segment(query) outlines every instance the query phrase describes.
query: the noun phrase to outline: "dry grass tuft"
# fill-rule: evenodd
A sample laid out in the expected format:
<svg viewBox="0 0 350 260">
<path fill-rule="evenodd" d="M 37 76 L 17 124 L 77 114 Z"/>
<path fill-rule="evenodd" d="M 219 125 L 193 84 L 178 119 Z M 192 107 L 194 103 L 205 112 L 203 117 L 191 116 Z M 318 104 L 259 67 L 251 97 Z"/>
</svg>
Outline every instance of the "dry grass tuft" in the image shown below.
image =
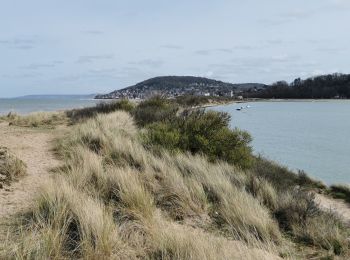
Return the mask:
<svg viewBox="0 0 350 260">
<path fill-rule="evenodd" d="M 10 151 L 5 147 L 0 147 L 0 188 L 2 188 L 3 184 L 5 184 L 9 185 L 12 181 L 16 180 L 21 176 L 25 175 L 26 171 L 26 167 L 25 163 L 18 159 L 17 157 L 10 153 Z"/>
<path fill-rule="evenodd" d="M 48 128 L 54 127 L 58 125 L 65 124 L 68 122 L 66 116 L 64 112 L 37 112 L 32 114 L 24 115 L 20 115 L 12 113 L 10 113 L 7 117 L 7 121 L 8 121 L 10 125 L 24 127 L 50 127 Z"/>
</svg>

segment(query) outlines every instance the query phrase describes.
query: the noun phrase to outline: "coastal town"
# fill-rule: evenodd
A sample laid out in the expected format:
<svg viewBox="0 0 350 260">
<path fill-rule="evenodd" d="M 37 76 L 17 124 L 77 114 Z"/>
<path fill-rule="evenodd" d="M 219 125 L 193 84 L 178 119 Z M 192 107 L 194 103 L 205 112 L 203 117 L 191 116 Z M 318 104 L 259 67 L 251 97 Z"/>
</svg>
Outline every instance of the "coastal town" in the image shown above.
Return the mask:
<svg viewBox="0 0 350 260">
<path fill-rule="evenodd" d="M 152 96 L 159 95 L 169 98 L 174 98 L 187 95 L 211 97 L 228 97 L 240 99 L 243 95 L 243 93 L 252 92 L 257 92 L 265 89 L 266 85 L 262 84 L 252 83 L 239 84 L 225 83 L 220 81 L 196 77 L 170 76 L 168 77 L 159 77 L 150 79 L 129 87 L 114 91 L 108 94 L 96 95 L 95 99 L 146 99 Z"/>
</svg>

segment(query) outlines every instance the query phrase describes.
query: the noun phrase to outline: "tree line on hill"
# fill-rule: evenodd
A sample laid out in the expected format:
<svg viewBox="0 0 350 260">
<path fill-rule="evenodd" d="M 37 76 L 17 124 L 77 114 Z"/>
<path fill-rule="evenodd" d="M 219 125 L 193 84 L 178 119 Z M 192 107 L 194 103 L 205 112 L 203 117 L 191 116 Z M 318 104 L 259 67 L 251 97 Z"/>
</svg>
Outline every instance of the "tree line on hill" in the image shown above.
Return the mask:
<svg viewBox="0 0 350 260">
<path fill-rule="evenodd" d="M 245 97 L 254 98 L 279 98 L 302 99 L 319 99 L 342 98 L 350 98 L 350 74 L 329 74 L 310 78 L 303 80 L 299 78 L 296 79 L 290 84 L 285 81 L 279 81 L 262 90 L 257 92 L 249 91 L 245 92 Z"/>
</svg>

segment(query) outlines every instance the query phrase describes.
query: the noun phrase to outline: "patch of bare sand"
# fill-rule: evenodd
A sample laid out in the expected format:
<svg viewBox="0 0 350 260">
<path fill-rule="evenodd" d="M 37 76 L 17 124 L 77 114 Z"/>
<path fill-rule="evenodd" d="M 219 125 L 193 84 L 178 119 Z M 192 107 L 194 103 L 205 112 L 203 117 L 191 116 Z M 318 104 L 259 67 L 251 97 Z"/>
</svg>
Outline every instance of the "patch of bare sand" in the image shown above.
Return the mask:
<svg viewBox="0 0 350 260">
<path fill-rule="evenodd" d="M 346 224 L 350 225 L 350 205 L 344 201 L 343 200 L 335 199 L 319 194 L 315 194 L 315 200 L 319 205 L 320 208 L 327 211 L 330 211 L 339 216 Z"/>
<path fill-rule="evenodd" d="M 26 163 L 27 167 L 27 175 L 23 177 L 18 181 L 13 183 L 9 186 L 6 186 L 2 189 L 0 189 L 0 234 L 4 233 L 6 224 L 8 219 L 15 214 L 30 207 L 34 196 L 37 192 L 40 185 L 47 181 L 50 176 L 49 171 L 53 168 L 59 165 L 59 161 L 54 156 L 51 150 L 52 145 L 51 142 L 58 130 L 41 130 L 8 126 L 8 123 L 0 123 L 0 146 L 4 146 L 10 149 L 13 154 Z"/>
</svg>

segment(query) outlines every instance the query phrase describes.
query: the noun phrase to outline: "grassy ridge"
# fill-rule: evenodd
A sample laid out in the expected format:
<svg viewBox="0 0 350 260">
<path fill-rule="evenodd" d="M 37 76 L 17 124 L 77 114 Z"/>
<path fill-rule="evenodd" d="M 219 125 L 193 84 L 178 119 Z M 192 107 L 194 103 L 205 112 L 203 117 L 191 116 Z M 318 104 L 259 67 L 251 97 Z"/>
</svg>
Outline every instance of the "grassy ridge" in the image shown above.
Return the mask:
<svg viewBox="0 0 350 260">
<path fill-rule="evenodd" d="M 226 164 L 211 164 L 204 157 L 181 154 L 174 157 L 166 153 L 160 158 L 147 151 L 138 140 L 137 135 L 138 131 L 129 115 L 122 112 L 97 117 L 77 126 L 65 139 L 59 142 L 58 149 L 66 165 L 59 170 L 55 180 L 44 188 L 37 201 L 37 205 L 25 221 L 27 228 L 21 236 L 25 239 L 19 243 L 11 253 L 16 257 L 73 258 L 77 257 L 90 258 L 130 258 L 201 259 L 208 255 L 212 260 L 216 256 L 235 258 L 247 255 L 254 259 L 268 259 L 274 251 L 272 245 L 281 241 L 281 235 L 276 222 L 269 217 L 268 210 L 250 195 L 239 185 L 246 182 L 245 176 L 233 167 Z M 246 242 L 237 243 L 230 240 L 238 239 Z M 248 245 L 255 246 L 258 250 L 250 250 Z M 235 206 L 229 202 L 235 197 Z M 214 177 L 211 172 L 217 172 Z"/>
<path fill-rule="evenodd" d="M 87 259 L 134 259 L 138 258 L 155 259 L 271 259 L 280 256 L 289 258 L 308 257 L 303 249 L 317 257 L 349 256 L 348 229 L 333 215 L 319 210 L 308 188 L 323 186 L 301 173 L 297 176 L 284 168 L 260 158 L 249 157 L 245 149 L 235 149 L 234 156 L 248 156 L 251 163 L 247 165 L 240 163 L 247 161 L 228 161 L 227 153 L 236 147 L 226 145 L 227 138 L 217 138 L 215 143 L 209 142 L 217 130 L 230 137 L 236 130 L 226 129 L 227 122 L 221 113 L 202 112 L 189 119 L 172 104 L 162 100 L 151 100 L 131 109 L 122 109 L 130 111 L 135 120 L 128 113 L 119 111 L 111 113 L 91 113 L 87 116 L 79 116 L 78 123 L 61 139 L 57 141 L 56 150 L 65 164 L 56 171 L 52 182 L 43 187 L 32 210 L 22 218 L 22 228 L 16 234 L 18 242 L 8 243 L 2 251 L 2 258 L 57 259 L 82 258 Z M 175 125 L 180 134 L 178 142 L 168 142 L 174 138 L 165 136 Z M 237 147 L 249 148 L 249 141 L 240 137 L 231 143 Z M 160 133 L 158 139 L 151 139 L 154 124 L 162 124 L 166 130 L 156 129 Z M 216 146 L 222 146 L 224 150 L 213 157 Z M 193 136 L 202 142 L 193 143 L 185 136 Z M 210 126 L 205 131 L 201 131 L 204 126 Z"/>
</svg>

